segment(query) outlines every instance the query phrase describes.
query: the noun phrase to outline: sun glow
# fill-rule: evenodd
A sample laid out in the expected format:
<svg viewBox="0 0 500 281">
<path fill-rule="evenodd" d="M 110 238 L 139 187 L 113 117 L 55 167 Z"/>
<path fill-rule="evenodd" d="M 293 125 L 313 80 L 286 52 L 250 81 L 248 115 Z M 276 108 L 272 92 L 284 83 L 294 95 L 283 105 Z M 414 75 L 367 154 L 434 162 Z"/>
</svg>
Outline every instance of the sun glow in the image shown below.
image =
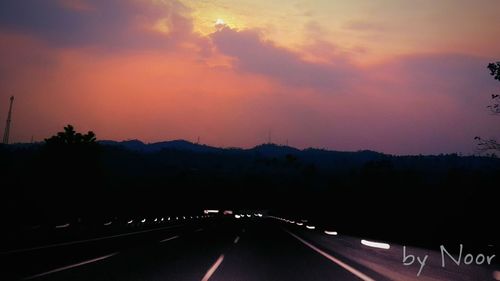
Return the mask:
<svg viewBox="0 0 500 281">
<path fill-rule="evenodd" d="M 223 19 L 219 18 L 217 20 L 216 18 L 215 25 L 217 26 L 222 25 L 226 25 L 225 21 Z"/>
</svg>

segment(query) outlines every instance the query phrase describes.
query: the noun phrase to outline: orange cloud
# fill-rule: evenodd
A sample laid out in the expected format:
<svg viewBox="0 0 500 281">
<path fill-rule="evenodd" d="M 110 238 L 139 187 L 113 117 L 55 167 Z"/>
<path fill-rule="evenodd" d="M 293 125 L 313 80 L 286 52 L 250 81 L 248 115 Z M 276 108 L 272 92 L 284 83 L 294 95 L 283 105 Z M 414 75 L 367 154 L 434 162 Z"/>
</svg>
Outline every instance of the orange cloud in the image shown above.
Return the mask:
<svg viewBox="0 0 500 281">
<path fill-rule="evenodd" d="M 55 132 L 68 122 L 83 130 L 94 130 L 101 139 L 122 139 L 137 138 L 148 141 L 183 138 L 193 140 L 200 136 L 204 143 L 221 146 L 253 146 L 266 140 L 268 131 L 272 131 L 274 141 L 301 147 L 315 146 L 343 150 L 371 149 L 392 153 L 413 153 L 468 152 L 474 150 L 473 139 L 475 135 L 490 136 L 497 126 L 497 120 L 489 118 L 486 109 L 489 91 L 496 86 L 484 68 L 489 59 L 474 56 L 443 53 L 399 56 L 375 65 L 365 66 L 354 63 L 350 54 L 328 49 L 333 45 L 315 39 L 304 52 L 286 48 L 264 38 L 262 34 L 252 29 L 241 30 L 222 28 L 207 37 L 194 32 L 191 18 L 183 5 L 175 1 L 168 1 L 167 10 L 157 11 L 157 4 L 138 2 L 122 6 L 116 19 L 95 20 L 91 14 L 99 11 L 110 12 L 108 6 L 95 6 L 97 10 L 83 13 L 82 17 L 92 24 L 80 25 L 69 22 L 69 26 L 86 30 L 80 38 L 66 38 L 70 31 L 64 28 L 54 31 L 33 29 L 32 22 L 0 25 L 0 100 L 6 101 L 11 94 L 16 95 L 12 136 L 15 141 L 28 141 L 32 135 L 39 140 Z M 164 19 L 169 31 L 165 34 L 153 28 L 158 21 Z M 45 10 L 46 15 L 56 14 L 63 18 L 73 10 Z M 91 32 L 87 28 L 98 28 L 109 20 L 110 24 Z M 0 116 L 5 116 L 6 107 L 2 105 Z M 306 52 L 314 52 L 316 56 L 308 56 Z"/>
</svg>

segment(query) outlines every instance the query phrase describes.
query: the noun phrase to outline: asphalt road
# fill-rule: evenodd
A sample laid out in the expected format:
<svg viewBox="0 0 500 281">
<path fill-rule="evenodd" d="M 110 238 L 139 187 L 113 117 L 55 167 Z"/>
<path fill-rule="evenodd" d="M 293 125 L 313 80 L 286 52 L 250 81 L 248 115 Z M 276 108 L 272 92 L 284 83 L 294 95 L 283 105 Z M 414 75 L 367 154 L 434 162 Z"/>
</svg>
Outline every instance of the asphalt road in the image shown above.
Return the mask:
<svg viewBox="0 0 500 281">
<path fill-rule="evenodd" d="M 392 245 L 387 249 L 376 248 L 362 244 L 360 238 L 325 233 L 323 228 L 310 229 L 306 228 L 307 223 L 300 225 L 275 218 L 221 219 L 203 220 L 105 238 L 16 251 L 0 252 L 1 264 L 0 280 L 59 280 L 63 281 L 84 280 L 154 281 L 158 280 L 215 280 L 232 281 L 268 280 L 272 281 L 289 280 L 365 280 L 500 280 L 500 273 L 496 272 L 495 266 L 482 266 L 470 265 L 452 266 L 449 259 L 446 267 L 441 267 L 441 257 L 438 251 L 406 248 L 407 254 L 422 255 L 428 254 L 427 262 L 418 277 L 419 266 L 417 261 L 411 265 L 403 265 L 402 245 Z"/>
</svg>

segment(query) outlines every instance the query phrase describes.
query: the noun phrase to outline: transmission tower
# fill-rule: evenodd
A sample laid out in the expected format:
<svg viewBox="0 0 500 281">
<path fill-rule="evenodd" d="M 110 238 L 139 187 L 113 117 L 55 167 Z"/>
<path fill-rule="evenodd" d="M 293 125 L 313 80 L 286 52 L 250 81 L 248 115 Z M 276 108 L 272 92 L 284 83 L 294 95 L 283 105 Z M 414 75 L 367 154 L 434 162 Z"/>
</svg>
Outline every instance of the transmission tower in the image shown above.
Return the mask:
<svg viewBox="0 0 500 281">
<path fill-rule="evenodd" d="M 6 124 L 3 139 L 3 143 L 6 144 L 10 143 L 9 142 L 9 138 L 10 128 L 11 121 L 12 109 L 14 98 L 14 96 L 11 96 L 10 99 L 10 104 L 6 122 Z"/>
</svg>

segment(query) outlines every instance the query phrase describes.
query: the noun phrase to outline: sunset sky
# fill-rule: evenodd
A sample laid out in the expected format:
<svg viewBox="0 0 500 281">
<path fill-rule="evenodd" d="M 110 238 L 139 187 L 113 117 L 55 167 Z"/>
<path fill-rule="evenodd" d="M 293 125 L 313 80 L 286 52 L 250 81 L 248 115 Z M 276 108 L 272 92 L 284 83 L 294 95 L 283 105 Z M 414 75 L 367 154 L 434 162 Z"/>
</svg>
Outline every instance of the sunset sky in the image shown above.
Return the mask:
<svg viewBox="0 0 500 281">
<path fill-rule="evenodd" d="M 0 5 L 0 117 L 2 134 L 10 95 L 15 96 L 10 142 L 29 142 L 32 137 L 40 141 L 71 123 L 81 131 L 93 130 L 99 139 L 138 139 L 148 142 L 177 139 L 196 141 L 198 135 L 204 144 L 226 147 L 251 147 L 266 141 L 270 130 L 273 142 L 302 148 L 313 147 L 341 150 L 371 150 L 399 154 L 473 153 L 475 149 L 474 136 L 500 137 L 500 117 L 491 115 L 487 109 L 491 95 L 499 90 L 499 83 L 493 80 L 486 68 L 487 63 L 500 60 L 500 0 L 356 0 L 348 1 L 326 0 L 129 0 L 1 0 Z"/>
</svg>

